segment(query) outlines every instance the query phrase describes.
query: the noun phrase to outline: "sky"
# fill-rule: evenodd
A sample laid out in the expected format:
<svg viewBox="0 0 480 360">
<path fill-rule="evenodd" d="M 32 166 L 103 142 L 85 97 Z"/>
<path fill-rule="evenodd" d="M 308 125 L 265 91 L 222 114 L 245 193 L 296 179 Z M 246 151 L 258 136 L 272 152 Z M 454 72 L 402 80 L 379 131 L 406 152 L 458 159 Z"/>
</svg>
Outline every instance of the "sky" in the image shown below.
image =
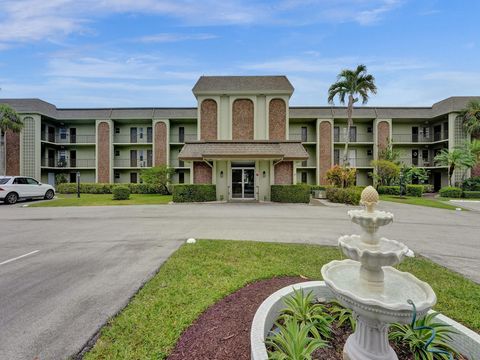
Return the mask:
<svg viewBox="0 0 480 360">
<path fill-rule="evenodd" d="M 480 28 L 478 24 L 480 0 L 295 0 L 262 1 L 215 0 L 0 0 L 0 98 L 40 98 L 61 107 L 160 107 L 197 106 L 191 90 L 200 75 L 287 75 L 295 88 L 290 105 L 327 106 L 327 90 L 341 70 L 364 64 L 376 79 L 378 91 L 369 101 L 369 106 L 428 106 L 449 96 L 480 95 Z"/>
</svg>

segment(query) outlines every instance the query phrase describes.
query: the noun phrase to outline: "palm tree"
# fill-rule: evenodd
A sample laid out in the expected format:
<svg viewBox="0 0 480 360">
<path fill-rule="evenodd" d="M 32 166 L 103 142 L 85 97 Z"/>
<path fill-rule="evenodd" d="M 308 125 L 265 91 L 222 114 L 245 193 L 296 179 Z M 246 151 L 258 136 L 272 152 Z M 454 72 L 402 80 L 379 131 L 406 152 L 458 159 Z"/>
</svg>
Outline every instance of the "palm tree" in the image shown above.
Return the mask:
<svg viewBox="0 0 480 360">
<path fill-rule="evenodd" d="M 471 100 L 467 105 L 467 107 L 459 113 L 459 116 L 462 120 L 464 128 L 469 135 L 476 136 L 480 136 L 480 100 Z"/>
<path fill-rule="evenodd" d="M 337 95 L 341 104 L 345 104 L 346 99 L 348 96 L 347 115 L 348 119 L 347 126 L 347 135 L 345 143 L 344 156 L 344 165 L 348 167 L 348 149 L 350 138 L 350 129 L 353 124 L 353 107 L 360 97 L 362 98 L 362 103 L 367 104 L 369 97 L 369 93 L 376 94 L 377 90 L 375 83 L 375 78 L 371 75 L 367 73 L 367 69 L 365 65 L 361 64 L 355 70 L 345 69 L 340 72 L 335 83 L 331 85 L 328 91 L 328 102 L 333 105 L 334 99 Z"/>
<path fill-rule="evenodd" d="M 23 124 L 19 116 L 15 110 L 6 104 L 0 104 L 0 141 L 3 145 L 3 154 L 2 163 L 0 169 L 0 174 L 6 175 L 6 146 L 5 135 L 7 131 L 11 131 L 15 133 L 19 133 L 23 128 Z"/>
<path fill-rule="evenodd" d="M 476 161 L 476 156 L 473 152 L 466 148 L 458 148 L 458 147 L 451 150 L 443 149 L 434 159 L 439 165 L 448 167 L 449 185 L 453 186 L 452 180 L 455 169 L 462 168 L 471 168 L 475 165 Z"/>
</svg>

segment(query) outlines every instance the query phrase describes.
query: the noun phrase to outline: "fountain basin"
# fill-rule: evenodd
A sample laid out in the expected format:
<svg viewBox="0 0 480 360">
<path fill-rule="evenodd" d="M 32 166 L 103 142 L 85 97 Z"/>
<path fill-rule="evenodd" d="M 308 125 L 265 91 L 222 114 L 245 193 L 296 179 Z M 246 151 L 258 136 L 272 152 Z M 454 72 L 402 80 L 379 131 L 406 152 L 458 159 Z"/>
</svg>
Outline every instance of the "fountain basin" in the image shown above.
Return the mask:
<svg viewBox="0 0 480 360">
<path fill-rule="evenodd" d="M 322 267 L 322 275 L 327 285 L 343 305 L 354 310 L 358 314 L 368 318 L 372 318 L 387 323 L 397 322 L 406 324 L 410 322 L 412 317 L 412 307 L 407 302 L 410 298 L 417 307 L 417 312 L 420 317 L 427 313 L 436 302 L 436 296 L 430 285 L 418 279 L 410 273 L 402 272 L 390 267 L 383 267 L 385 281 L 381 286 L 362 280 L 360 273 L 361 263 L 351 260 L 331 261 Z"/>
<path fill-rule="evenodd" d="M 407 246 L 397 241 L 384 238 L 381 238 L 378 244 L 374 245 L 363 242 L 361 236 L 357 235 L 346 235 L 339 238 L 338 243 L 344 254 L 349 258 L 360 262 L 368 268 L 373 268 L 385 266 L 393 266 L 401 262 L 409 250 Z"/>
<path fill-rule="evenodd" d="M 326 301 L 331 301 L 335 299 L 335 296 L 323 281 L 309 281 L 307 282 L 287 286 L 275 292 L 266 299 L 259 307 L 253 319 L 250 335 L 251 345 L 251 356 L 252 360 L 268 360 L 268 354 L 264 342 L 279 315 L 281 310 L 285 307 L 284 299 L 292 295 L 295 289 L 300 289 L 306 293 L 313 291 L 316 298 L 320 298 Z M 452 345 L 470 359 L 480 359 L 480 335 L 462 325 L 446 316 L 439 314 L 436 318 L 438 322 L 452 326 L 457 331 L 452 336 Z"/>
<path fill-rule="evenodd" d="M 348 214 L 353 222 L 363 227 L 369 227 L 378 228 L 386 225 L 392 222 L 394 217 L 393 213 L 382 211 L 369 212 L 362 209 L 348 210 Z"/>
</svg>

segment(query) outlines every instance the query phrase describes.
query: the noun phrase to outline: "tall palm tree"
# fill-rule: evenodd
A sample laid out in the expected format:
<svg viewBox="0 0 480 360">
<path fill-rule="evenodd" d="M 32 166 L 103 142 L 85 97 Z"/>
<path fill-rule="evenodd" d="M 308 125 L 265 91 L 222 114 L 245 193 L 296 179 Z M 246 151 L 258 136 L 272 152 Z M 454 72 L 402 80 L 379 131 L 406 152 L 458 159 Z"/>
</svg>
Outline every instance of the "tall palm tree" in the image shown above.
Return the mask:
<svg viewBox="0 0 480 360">
<path fill-rule="evenodd" d="M 344 162 L 345 166 L 349 166 L 348 159 L 348 149 L 350 138 L 350 130 L 353 123 L 353 106 L 359 99 L 360 96 L 363 104 L 367 104 L 369 97 L 369 93 L 376 94 L 377 90 L 375 83 L 375 78 L 371 75 L 367 73 L 367 69 L 365 65 L 361 64 L 355 70 L 345 69 L 341 71 L 337 77 L 337 81 L 331 85 L 328 91 L 328 101 L 330 104 L 334 104 L 334 98 L 338 96 L 340 103 L 343 105 L 348 97 L 347 114 L 348 119 L 347 126 L 347 135 L 345 143 L 344 156 Z"/>
<path fill-rule="evenodd" d="M 476 137 L 480 136 L 480 100 L 471 100 L 467 105 L 467 107 L 460 112 L 459 116 L 462 120 L 464 128 L 465 128 L 466 132 L 472 136 Z"/>
<path fill-rule="evenodd" d="M 0 174 L 6 175 L 6 146 L 5 135 L 7 131 L 11 131 L 15 133 L 19 133 L 23 128 L 23 124 L 19 116 L 15 110 L 6 104 L 0 104 L 0 141 L 3 145 L 3 156 L 0 168 Z"/>
<path fill-rule="evenodd" d="M 458 148 L 458 147 L 451 150 L 447 149 L 443 149 L 434 159 L 439 165 L 448 167 L 448 177 L 450 186 L 454 186 L 452 180 L 455 169 L 462 168 L 471 168 L 475 165 L 476 161 L 476 156 L 473 152 L 466 148 Z"/>
</svg>

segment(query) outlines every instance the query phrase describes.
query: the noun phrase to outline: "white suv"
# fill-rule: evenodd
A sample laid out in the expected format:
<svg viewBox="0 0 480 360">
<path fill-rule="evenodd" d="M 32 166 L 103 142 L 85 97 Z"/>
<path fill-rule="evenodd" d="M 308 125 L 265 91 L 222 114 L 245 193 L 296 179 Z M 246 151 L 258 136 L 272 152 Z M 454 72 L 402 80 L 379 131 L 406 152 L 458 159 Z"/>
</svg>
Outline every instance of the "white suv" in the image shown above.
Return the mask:
<svg viewBox="0 0 480 360">
<path fill-rule="evenodd" d="M 14 204 L 20 199 L 24 199 L 43 198 L 47 200 L 53 199 L 55 192 L 54 187 L 48 184 L 43 184 L 30 177 L 14 176 L 0 176 L 0 201 L 3 201 L 8 204 Z"/>
</svg>

